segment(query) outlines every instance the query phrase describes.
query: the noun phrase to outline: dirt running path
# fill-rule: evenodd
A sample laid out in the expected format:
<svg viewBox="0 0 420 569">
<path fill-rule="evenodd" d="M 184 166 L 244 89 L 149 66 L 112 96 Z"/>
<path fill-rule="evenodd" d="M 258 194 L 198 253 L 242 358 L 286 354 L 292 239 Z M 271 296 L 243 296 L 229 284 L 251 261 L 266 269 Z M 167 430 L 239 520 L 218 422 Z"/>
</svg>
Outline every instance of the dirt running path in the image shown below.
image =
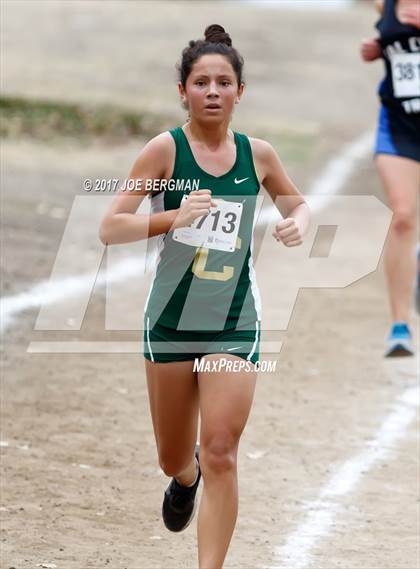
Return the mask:
<svg viewBox="0 0 420 569">
<path fill-rule="evenodd" d="M 268 135 L 284 157 L 288 171 L 305 192 L 330 156 L 373 124 L 376 104 L 372 94 L 380 70 L 362 68 L 355 55 L 358 38 L 369 33 L 373 14 L 362 5 L 344 12 L 264 11 L 248 5 L 240 10 L 236 1 L 220 5 L 178 3 L 126 2 L 65 2 L 30 2 L 2 2 L 7 57 L 3 77 L 6 92 L 92 102 L 104 101 L 173 114 L 175 123 L 181 116 L 173 89 L 168 88 L 175 57 L 189 38 L 198 36 L 206 23 L 223 20 L 244 53 L 248 69 L 249 97 L 236 116 L 234 128 Z M 29 354 L 28 343 L 38 340 L 101 340 L 140 341 L 139 331 L 104 331 L 104 290 L 96 287 L 80 332 L 34 331 L 38 309 L 22 311 L 5 334 L 2 412 L 2 567 L 24 569 L 50 563 L 60 569 L 102 568 L 153 569 L 196 568 L 195 524 L 178 536 L 166 531 L 158 514 L 167 480 L 158 467 L 141 354 Z M 274 552 L 299 526 L 331 475 L 349 458 L 361 452 L 380 427 L 405 389 L 416 385 L 415 361 L 385 362 L 381 357 L 383 336 L 389 321 L 381 266 L 379 270 L 344 289 L 307 289 L 300 292 L 288 331 L 273 334 L 284 341 L 276 373 L 260 375 L 252 413 L 241 443 L 239 456 L 240 504 L 238 521 L 225 569 L 265 569 L 277 561 Z M 7 141 L 2 148 L 5 236 L 3 293 L 9 296 L 25 291 L 50 274 L 74 196 L 83 194 L 80 182 L 86 177 L 124 177 L 144 140 L 110 148 L 99 144 L 82 148 L 61 142 L 42 146 L 29 141 Z M 418 569 L 418 425 L 410 425 L 403 441 L 363 476 L 355 491 L 343 497 L 329 535 L 316 543 L 313 569 Z M 342 190 L 349 194 L 381 194 L 368 156 Z M 81 255 L 88 259 L 94 245 L 88 242 L 67 269 L 73 273 Z M 262 270 L 257 280 L 268 279 L 268 270 Z M 277 243 L 267 245 L 275 259 Z M 81 226 L 80 231 L 90 236 L 90 228 Z"/>
</svg>

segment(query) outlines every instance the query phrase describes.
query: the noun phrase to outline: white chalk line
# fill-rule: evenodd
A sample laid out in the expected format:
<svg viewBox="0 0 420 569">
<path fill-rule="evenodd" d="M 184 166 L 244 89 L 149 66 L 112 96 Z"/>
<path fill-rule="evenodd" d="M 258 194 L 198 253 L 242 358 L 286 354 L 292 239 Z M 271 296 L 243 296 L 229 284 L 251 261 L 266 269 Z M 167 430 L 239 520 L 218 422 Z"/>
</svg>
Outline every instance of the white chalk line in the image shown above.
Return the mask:
<svg viewBox="0 0 420 569">
<path fill-rule="evenodd" d="M 362 477 L 378 462 L 391 455 L 394 447 L 398 440 L 404 438 L 407 429 L 416 417 L 420 396 L 419 386 L 406 389 L 398 399 L 392 412 L 386 417 L 374 438 L 366 443 L 366 448 L 356 455 L 345 462 L 328 481 L 321 490 L 317 501 L 311 503 L 309 511 L 304 520 L 298 527 L 287 539 L 285 545 L 276 547 L 274 564 L 268 569 L 307 569 L 313 562 L 312 550 L 319 541 L 330 533 L 335 517 L 341 508 L 339 498 L 348 494 L 355 490 Z"/>
<path fill-rule="evenodd" d="M 76 295 L 91 286 L 92 275 L 88 273 L 80 275 L 75 275 L 62 279 L 53 281 L 50 279 L 42 281 L 25 292 L 3 298 L 0 300 L 1 330 L 5 330 L 12 325 L 16 316 L 26 310 L 53 303 Z M 321 209 L 327 205 L 329 197 L 336 195 L 342 188 L 354 170 L 356 163 L 364 157 L 372 146 L 373 132 L 367 132 L 345 147 L 339 155 L 331 160 L 316 181 L 305 195 L 322 196 L 315 205 L 313 209 Z M 109 281 L 116 282 L 122 281 L 131 275 L 137 273 L 139 261 L 146 261 L 137 256 L 134 264 L 131 257 L 114 265 L 104 273 L 100 272 L 95 284 L 102 287 Z M 258 219 L 258 226 L 263 226 L 279 218 L 279 214 L 275 207 L 270 207 L 262 210 Z"/>
<path fill-rule="evenodd" d="M 104 286 L 108 282 L 118 282 L 122 279 L 131 275 L 135 275 L 138 269 L 137 265 L 133 263 L 131 258 L 127 258 L 116 265 L 114 269 L 106 272 L 99 272 L 98 274 L 88 273 L 70 276 L 59 280 L 44 280 L 34 286 L 28 291 L 2 299 L 1 306 L 1 325 L 3 330 L 12 324 L 15 316 L 25 310 L 53 303 L 79 294 L 91 286 L 92 280 L 96 278 L 95 285 Z"/>
</svg>

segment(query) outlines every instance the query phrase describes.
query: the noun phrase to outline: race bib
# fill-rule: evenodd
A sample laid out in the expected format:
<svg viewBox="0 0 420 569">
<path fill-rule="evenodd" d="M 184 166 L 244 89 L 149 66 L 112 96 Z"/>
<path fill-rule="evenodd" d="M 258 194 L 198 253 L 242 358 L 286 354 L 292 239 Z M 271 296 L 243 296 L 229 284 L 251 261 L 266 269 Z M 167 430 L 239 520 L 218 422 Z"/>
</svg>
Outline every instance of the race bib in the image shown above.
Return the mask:
<svg viewBox="0 0 420 569">
<path fill-rule="evenodd" d="M 395 97 L 400 98 L 405 97 L 420 96 L 420 52 L 418 53 L 394 53 L 390 59 L 392 70 L 392 76 L 394 93 Z"/>
<path fill-rule="evenodd" d="M 218 206 L 210 208 L 210 213 L 204 216 L 198 218 L 189 226 L 176 229 L 173 233 L 173 239 L 181 243 L 195 247 L 202 247 L 222 251 L 233 252 L 235 249 L 243 207 L 242 203 L 226 201 L 221 199 L 212 199 Z M 184 194 L 181 204 L 187 198 Z"/>
</svg>

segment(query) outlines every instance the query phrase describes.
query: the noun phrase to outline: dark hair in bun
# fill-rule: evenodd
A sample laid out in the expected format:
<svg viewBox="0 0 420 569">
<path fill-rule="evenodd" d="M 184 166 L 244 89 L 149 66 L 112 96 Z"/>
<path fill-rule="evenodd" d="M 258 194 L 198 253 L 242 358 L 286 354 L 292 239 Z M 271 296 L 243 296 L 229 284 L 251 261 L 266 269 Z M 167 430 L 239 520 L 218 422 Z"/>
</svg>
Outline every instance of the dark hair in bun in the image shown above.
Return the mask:
<svg viewBox="0 0 420 569">
<path fill-rule="evenodd" d="M 231 64 L 237 77 L 238 87 L 243 81 L 243 67 L 244 61 L 242 57 L 232 45 L 232 41 L 229 35 L 221 25 L 214 24 L 207 27 L 204 34 L 204 40 L 191 40 L 188 46 L 183 50 L 181 61 L 177 66 L 180 81 L 185 89 L 186 82 L 194 64 L 201 56 L 208 54 L 219 54 L 225 56 Z"/>
<path fill-rule="evenodd" d="M 223 27 L 217 24 L 214 24 L 207 27 L 205 31 L 205 41 L 212 43 L 219 43 L 224 44 L 230 47 L 232 46 L 232 41 L 228 33 L 226 33 Z"/>
</svg>

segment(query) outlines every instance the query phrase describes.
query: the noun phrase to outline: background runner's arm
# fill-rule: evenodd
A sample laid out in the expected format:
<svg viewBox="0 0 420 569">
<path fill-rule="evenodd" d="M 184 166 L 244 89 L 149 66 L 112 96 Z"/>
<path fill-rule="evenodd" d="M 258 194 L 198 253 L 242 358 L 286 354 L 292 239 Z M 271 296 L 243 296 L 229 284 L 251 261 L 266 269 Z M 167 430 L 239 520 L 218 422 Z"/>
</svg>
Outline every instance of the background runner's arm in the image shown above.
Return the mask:
<svg viewBox="0 0 420 569">
<path fill-rule="evenodd" d="M 360 49 L 360 54 L 363 61 L 367 62 L 371 62 L 381 58 L 382 54 L 382 50 L 377 38 L 370 39 L 364 39 L 361 44 Z"/>
<path fill-rule="evenodd" d="M 360 48 L 360 55 L 363 61 L 368 62 L 372 62 L 382 57 L 382 51 L 379 42 L 379 38 L 372 38 L 368 39 L 364 39 L 361 43 Z M 376 9 L 378 13 L 382 16 L 384 8 L 384 0 L 375 0 L 374 4 Z"/>
<path fill-rule="evenodd" d="M 126 243 L 140 240 L 160 234 L 166 233 L 170 230 L 179 210 L 177 209 L 150 215 L 136 213 L 145 196 L 149 195 L 150 191 L 145 190 L 146 179 L 164 179 L 172 167 L 175 153 L 175 147 L 169 133 L 162 133 L 150 141 L 144 148 L 135 162 L 129 175 L 129 179 L 142 180 L 141 190 L 124 192 L 120 190 L 111 204 L 101 223 L 99 234 L 100 239 L 105 245 Z"/>
<path fill-rule="evenodd" d="M 375 0 L 374 4 L 377 11 L 380 15 L 382 15 L 384 10 L 384 0 Z"/>
<path fill-rule="evenodd" d="M 397 6 L 397 17 L 399 21 L 403 24 L 409 25 L 420 29 L 420 5 L 418 0 L 406 0 Z"/>
</svg>

